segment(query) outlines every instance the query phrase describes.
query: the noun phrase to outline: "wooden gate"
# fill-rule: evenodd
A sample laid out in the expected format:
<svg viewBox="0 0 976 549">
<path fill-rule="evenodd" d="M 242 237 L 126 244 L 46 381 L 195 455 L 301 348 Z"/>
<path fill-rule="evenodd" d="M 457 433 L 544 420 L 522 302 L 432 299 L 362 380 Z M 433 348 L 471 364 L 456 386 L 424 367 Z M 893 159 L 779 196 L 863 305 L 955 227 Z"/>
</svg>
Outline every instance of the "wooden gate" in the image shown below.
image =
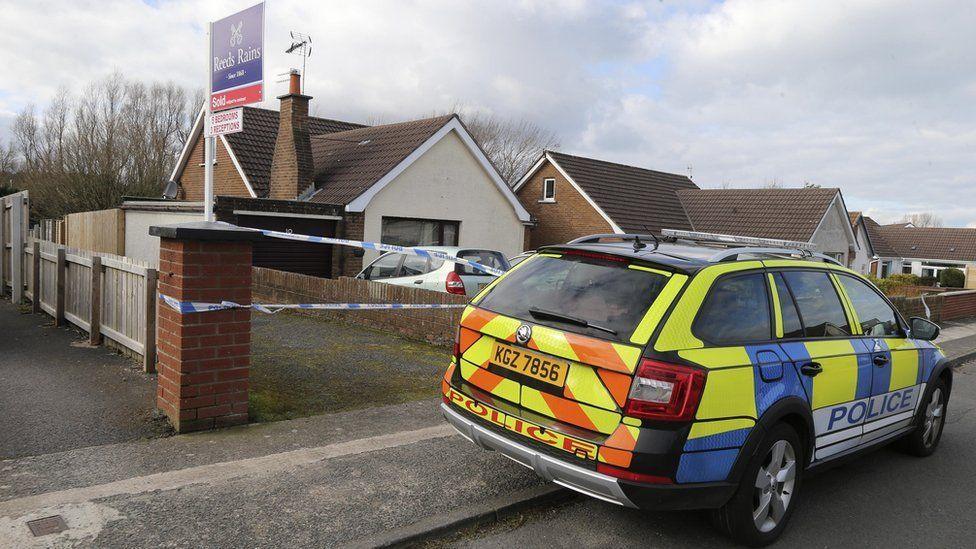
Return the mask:
<svg viewBox="0 0 976 549">
<path fill-rule="evenodd" d="M 4 293 L 9 286 L 13 301 L 18 304 L 23 298 L 25 275 L 24 248 L 29 228 L 29 195 L 28 190 L 0 197 L 0 293 Z"/>
</svg>

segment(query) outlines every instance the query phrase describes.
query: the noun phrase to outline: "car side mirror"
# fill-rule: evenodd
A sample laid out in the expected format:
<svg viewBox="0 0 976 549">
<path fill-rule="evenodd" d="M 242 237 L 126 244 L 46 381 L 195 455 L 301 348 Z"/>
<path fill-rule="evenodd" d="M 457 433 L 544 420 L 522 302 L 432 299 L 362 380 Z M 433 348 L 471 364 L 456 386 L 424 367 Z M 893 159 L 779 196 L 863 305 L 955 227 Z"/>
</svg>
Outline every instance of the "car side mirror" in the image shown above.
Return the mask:
<svg viewBox="0 0 976 549">
<path fill-rule="evenodd" d="M 926 319 L 918 317 L 912 317 L 909 321 L 910 329 L 912 338 L 929 341 L 935 340 L 939 335 L 940 331 L 940 327 L 936 324 Z"/>
</svg>

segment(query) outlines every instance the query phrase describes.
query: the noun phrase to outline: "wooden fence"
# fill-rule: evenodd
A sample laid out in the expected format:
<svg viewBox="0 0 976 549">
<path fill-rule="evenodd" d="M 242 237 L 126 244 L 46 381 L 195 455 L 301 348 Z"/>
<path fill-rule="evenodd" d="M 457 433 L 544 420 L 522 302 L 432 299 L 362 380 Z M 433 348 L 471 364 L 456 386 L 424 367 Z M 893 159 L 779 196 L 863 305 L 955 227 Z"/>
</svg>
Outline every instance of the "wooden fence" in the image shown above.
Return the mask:
<svg viewBox="0 0 976 549">
<path fill-rule="evenodd" d="M 65 237 L 61 242 L 72 248 L 119 255 L 125 255 L 125 215 L 123 210 L 119 208 L 74 213 L 64 216 L 64 227 Z"/>
<path fill-rule="evenodd" d="M 25 296 L 31 300 L 34 312 L 44 312 L 54 317 L 57 327 L 69 322 L 89 333 L 89 342 L 94 345 L 100 344 L 103 337 L 141 356 L 146 372 L 155 371 L 155 350 L 157 270 L 151 264 L 119 256 L 69 248 L 56 243 L 31 239 L 26 248 L 24 264 L 29 266 L 27 275 Z"/>
<path fill-rule="evenodd" d="M 24 241 L 28 231 L 29 201 L 29 194 L 26 190 L 6 196 L 0 197 L 0 293 L 4 292 L 6 287 L 10 286 L 12 296 L 18 300 L 22 298 L 23 283 L 25 270 L 22 262 Z"/>
</svg>

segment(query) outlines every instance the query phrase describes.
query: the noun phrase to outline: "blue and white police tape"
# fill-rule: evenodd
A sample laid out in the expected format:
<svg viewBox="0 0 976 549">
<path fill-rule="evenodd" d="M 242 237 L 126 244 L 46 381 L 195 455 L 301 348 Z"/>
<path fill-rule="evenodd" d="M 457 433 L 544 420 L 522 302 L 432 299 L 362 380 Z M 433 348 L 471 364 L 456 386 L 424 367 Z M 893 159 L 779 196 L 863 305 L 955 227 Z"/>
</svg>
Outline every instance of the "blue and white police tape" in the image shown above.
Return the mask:
<svg viewBox="0 0 976 549">
<path fill-rule="evenodd" d="M 254 229 L 269 237 L 300 241 L 347 246 L 373 250 L 407 254 L 453 262 L 467 265 L 486 273 L 497 276 L 504 274 L 504 270 L 491 267 L 466 259 L 455 256 L 444 252 L 416 247 L 409 247 L 373 242 L 369 242 L 318 236 L 306 235 L 268 230 Z"/>
<path fill-rule="evenodd" d="M 184 302 L 165 295 L 159 295 L 168 306 L 182 314 L 245 308 L 251 308 L 269 314 L 274 314 L 286 309 L 325 310 L 367 310 L 420 309 L 449 309 L 464 308 L 466 304 L 404 304 L 396 303 L 390 304 L 368 303 L 330 303 L 308 304 L 256 304 L 245 305 L 227 301 L 215 303 L 188 301 Z"/>
</svg>

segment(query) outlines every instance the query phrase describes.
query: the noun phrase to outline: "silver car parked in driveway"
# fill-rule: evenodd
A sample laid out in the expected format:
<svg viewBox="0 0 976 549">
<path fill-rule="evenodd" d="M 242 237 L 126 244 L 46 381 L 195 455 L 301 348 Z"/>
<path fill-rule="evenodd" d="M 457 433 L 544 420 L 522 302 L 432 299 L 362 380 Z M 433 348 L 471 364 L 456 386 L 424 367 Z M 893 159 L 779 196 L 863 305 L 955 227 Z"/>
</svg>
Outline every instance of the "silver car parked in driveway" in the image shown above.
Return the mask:
<svg viewBox="0 0 976 549">
<path fill-rule="evenodd" d="M 467 265 L 435 259 L 389 252 L 379 257 L 364 268 L 355 278 L 411 287 L 415 287 L 461 295 L 473 296 L 493 280 L 496 276 L 485 273 Z M 467 248 L 452 246 L 425 246 L 423 249 L 441 252 L 497 269 L 505 270 L 509 269 L 509 263 L 501 252 L 491 250 Z"/>
</svg>

